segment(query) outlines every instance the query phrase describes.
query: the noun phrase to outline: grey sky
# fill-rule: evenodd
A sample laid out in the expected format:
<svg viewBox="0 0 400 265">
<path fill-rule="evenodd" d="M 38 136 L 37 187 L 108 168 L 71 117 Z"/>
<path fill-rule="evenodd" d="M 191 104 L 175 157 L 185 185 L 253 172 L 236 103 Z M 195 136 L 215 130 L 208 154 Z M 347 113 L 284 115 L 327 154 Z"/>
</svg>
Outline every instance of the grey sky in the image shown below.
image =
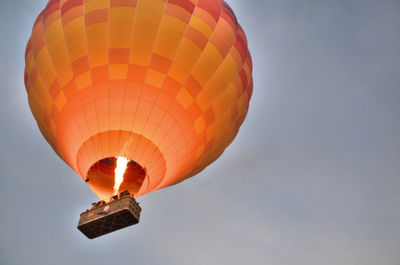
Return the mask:
<svg viewBox="0 0 400 265">
<path fill-rule="evenodd" d="M 164 265 L 191 264 L 200 265 L 263 264 L 276 265 L 366 265 L 371 264 L 400 265 L 400 2 L 385 0 L 324 0 L 269 0 L 229 1 L 247 35 L 254 62 L 254 93 L 248 117 L 235 141 L 218 161 L 194 178 L 171 188 L 140 198 L 143 210 L 141 224 L 94 240 L 87 240 L 76 228 L 79 215 L 96 197 L 75 173 L 57 157 L 41 135 L 29 110 L 23 84 L 24 50 L 35 18 L 46 4 L 46 0 L 1 0 L 0 5 L 1 96 L 0 101 L 1 136 L 0 219 L 0 265 L 87 264 L 105 265 L 117 263 Z"/>
</svg>

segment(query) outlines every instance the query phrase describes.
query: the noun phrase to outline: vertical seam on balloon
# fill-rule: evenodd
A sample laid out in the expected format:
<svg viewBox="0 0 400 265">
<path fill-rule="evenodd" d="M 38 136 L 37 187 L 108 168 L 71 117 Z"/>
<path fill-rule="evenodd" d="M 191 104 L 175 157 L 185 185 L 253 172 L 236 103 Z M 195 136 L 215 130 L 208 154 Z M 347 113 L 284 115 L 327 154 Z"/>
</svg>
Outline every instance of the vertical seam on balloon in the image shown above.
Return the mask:
<svg viewBox="0 0 400 265">
<path fill-rule="evenodd" d="M 85 5 L 85 0 L 83 0 L 82 3 L 82 11 L 84 35 L 84 39 L 86 50 L 87 58 L 89 66 L 89 70 L 91 74 L 92 72 L 91 64 L 90 60 L 88 43 L 87 30 L 86 24 Z M 92 98 L 93 108 L 94 106 L 96 118 L 95 116 L 95 118 L 97 125 L 97 130 L 99 135 L 101 134 L 98 117 L 98 113 L 97 109 L 94 95 L 93 90 L 93 84 L 94 86 L 92 75 L 91 78 L 91 82 L 92 84 L 90 88 L 90 94 Z M 89 140 L 92 143 L 94 152 L 97 152 L 97 146 L 93 143 L 93 139 L 91 139 L 94 135 L 90 135 L 88 139 L 85 139 L 85 141 Z M 104 150 L 103 150 L 101 145 L 99 145 L 99 149 L 100 148 L 102 153 L 102 157 L 104 157 Z M 87 171 L 86 174 L 88 173 Z"/>
<path fill-rule="evenodd" d="M 155 37 L 149 62 L 149 64 L 146 69 L 146 72 L 144 80 L 142 84 L 138 102 L 135 109 L 135 114 L 134 114 L 130 129 L 130 133 L 132 131 L 136 116 L 139 106 L 140 100 L 142 97 L 143 92 L 146 80 L 149 70 L 153 56 L 154 50 L 155 49 L 158 37 L 161 30 L 161 26 L 164 20 L 165 16 L 165 12 L 168 4 L 168 0 L 164 0 L 165 2 L 165 6 L 163 12 L 161 16 L 160 23 L 158 28 L 157 33 Z M 137 141 L 134 148 L 135 150 L 139 142 L 139 141 Z M 142 133 L 143 134 L 145 128 L 143 126 Z M 156 102 L 153 102 L 153 106 L 155 103 Z M 140 135 L 140 134 L 138 131 L 137 133 Z"/>
<path fill-rule="evenodd" d="M 150 57 L 149 64 L 146 69 L 146 72 L 144 80 L 142 84 L 141 89 L 138 100 L 138 104 L 136 106 L 135 111 L 130 128 L 129 133 L 131 133 L 134 125 L 136 116 L 139 106 L 140 100 L 141 100 L 145 84 L 146 78 L 147 77 L 150 66 L 153 56 L 154 50 L 156 46 L 157 41 L 160 31 L 162 22 L 163 22 L 165 16 L 165 12 L 168 4 L 168 0 L 163 0 L 163 2 L 165 1 L 164 11 L 163 12 L 161 16 L 160 23 L 159 27 L 158 28 L 157 33 L 154 39 L 153 47 L 152 48 L 152 52 Z M 139 142 L 138 140 L 135 144 L 134 150 L 138 146 Z M 142 132 L 142 134 L 144 130 L 144 126 Z M 140 134 L 138 131 L 137 134 Z M 152 103 L 155 104 L 155 102 Z"/>
<path fill-rule="evenodd" d="M 86 21 L 85 14 L 85 0 L 82 0 L 82 17 L 83 21 L 84 37 L 84 42 L 86 49 L 87 58 L 90 72 L 91 72 L 90 65 L 89 51 L 88 47 L 87 38 Z M 96 147 L 91 138 L 92 137 L 89 133 L 88 139 L 82 139 L 84 140 L 82 142 L 85 147 L 87 146 L 84 143 L 88 140 L 89 140 L 91 144 L 93 147 L 93 151 L 95 151 Z M 81 101 L 82 111 L 83 113 L 85 118 L 88 130 L 89 130 L 89 125 L 88 121 L 87 116 L 83 108 L 84 107 L 82 103 L 81 99 L 79 96 L 80 103 Z M 94 98 L 92 88 L 91 86 L 90 91 L 90 95 L 91 93 L 93 104 L 94 102 Z M 78 156 L 80 150 L 83 146 L 81 145 L 78 150 L 77 156 L 76 158 L 77 160 Z M 97 116 L 97 112 L 95 104 L 94 105 L 95 111 Z M 87 172 L 83 172 L 86 174 L 85 176 L 86 178 L 88 172 Z M 92 85 L 93 85 L 93 81 L 91 76 Z M 87 158 L 85 162 L 89 162 Z M 78 164 L 78 161 L 76 161 L 76 164 Z M 87 153 L 88 154 L 89 154 L 88 150 Z"/>
<path fill-rule="evenodd" d="M 193 15 L 197 7 L 198 1 L 200 0 L 196 0 L 193 11 L 185 29 L 184 34 L 183 32 L 182 37 L 178 45 L 172 60 L 171 61 L 173 62 L 175 59 L 181 47 L 186 34 L 190 26 L 190 22 L 192 21 Z M 157 125 L 156 129 L 154 130 L 152 134 L 148 140 L 151 141 L 159 127 L 161 123 L 160 121 Z M 169 67 L 165 77 L 163 80 L 163 83 L 166 79 L 171 69 L 172 63 Z M 157 101 L 161 92 L 162 88 L 161 86 L 158 91 L 157 98 L 156 96 L 155 102 Z M 142 151 L 142 156 L 144 155 L 148 148 L 149 144 L 147 143 L 145 147 L 143 153 Z M 151 110 L 150 109 L 150 114 L 151 114 L 154 108 L 155 104 L 153 104 Z M 146 121 L 145 127 L 147 126 L 147 122 Z M 167 171 L 166 171 L 164 175 L 166 175 Z M 161 179 L 160 183 L 163 181 Z M 162 179 L 163 179 L 167 176 L 165 176 Z"/>
<path fill-rule="evenodd" d="M 127 90 L 128 77 L 130 62 L 130 58 L 132 54 L 132 48 L 134 37 L 134 31 L 136 23 L 136 17 L 138 2 L 140 0 L 137 0 L 136 3 L 133 20 L 132 23 L 132 27 L 130 31 L 129 47 L 128 58 L 126 74 L 126 78 L 124 81 L 124 91 L 122 97 L 122 106 L 120 122 L 120 126 L 118 141 L 118 146 L 122 146 L 121 138 L 122 120 L 125 103 L 126 92 Z M 123 151 L 128 147 L 125 147 L 126 143 L 123 144 L 123 148 L 121 151 L 125 157 L 127 155 L 127 151 Z"/>
<path fill-rule="evenodd" d="M 166 109 L 165 113 L 156 128 L 158 129 L 162 122 L 165 118 L 167 114 L 171 108 L 173 106 L 174 102 Z M 208 40 L 207 45 L 209 41 L 209 40 L 214 34 L 217 27 L 218 23 L 223 11 L 223 8 L 221 8 L 219 19 L 216 21 L 215 26 Z M 190 71 L 191 71 L 198 62 L 199 61 L 199 57 L 200 59 L 204 53 L 205 47 L 204 47 L 200 54 L 194 63 Z M 165 178 L 165 176 L 158 186 L 157 186 L 153 189 L 157 189 L 164 180 Z M 178 94 L 181 91 L 184 85 L 185 84 L 183 84 L 179 90 Z M 167 135 L 161 140 L 160 144 L 161 143 L 165 140 Z M 175 121 L 173 126 L 178 122 L 178 121 L 179 120 Z M 186 82 L 188 78 L 187 78 L 184 83 L 187 83 Z M 194 8 L 197 8 L 197 4 L 196 7 Z M 189 71 L 189 76 L 190 74 L 190 72 Z M 220 2 L 222 3 L 221 0 Z M 175 56 L 176 58 L 176 55 Z"/>
<path fill-rule="evenodd" d="M 141 98 L 143 93 L 146 80 L 152 60 L 154 56 L 155 49 L 157 45 L 159 37 L 165 17 L 167 15 L 165 15 L 168 5 L 169 1 L 165 0 L 165 6 L 161 16 L 159 27 L 156 35 L 152 49 L 148 67 L 147 67 L 144 81 L 143 82 L 139 99 Z M 151 102 L 152 106 L 148 116 L 147 115 L 146 121 L 143 126 L 142 131 L 142 136 L 146 138 L 149 141 L 151 141 L 144 136 L 143 135 L 145 131 L 147 124 L 149 120 L 149 117 L 156 102 L 156 100 L 152 101 L 154 102 Z M 139 106 L 139 104 L 138 104 L 135 111 L 134 119 L 135 119 L 137 110 Z M 143 155 L 143 154 L 139 155 L 138 153 L 138 158 L 142 159 Z M 139 143 L 139 141 L 137 141 L 135 147 L 136 148 Z M 150 177 L 149 180 L 148 186 L 150 185 Z M 132 124 L 133 127 L 134 122 L 134 120 Z M 165 176 L 166 171 L 163 175 Z M 148 188 L 147 186 L 147 191 L 149 188 L 149 187 Z M 145 144 L 148 145 L 148 144 L 149 143 Z M 132 127 L 131 128 L 132 131 Z"/>
</svg>

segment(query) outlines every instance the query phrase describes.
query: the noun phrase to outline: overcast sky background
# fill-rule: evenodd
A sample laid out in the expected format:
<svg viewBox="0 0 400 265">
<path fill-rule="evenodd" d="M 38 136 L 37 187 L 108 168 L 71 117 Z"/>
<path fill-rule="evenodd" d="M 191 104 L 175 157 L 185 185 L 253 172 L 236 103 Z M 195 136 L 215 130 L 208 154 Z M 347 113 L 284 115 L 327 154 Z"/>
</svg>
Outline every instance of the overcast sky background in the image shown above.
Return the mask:
<svg viewBox="0 0 400 265">
<path fill-rule="evenodd" d="M 0 7 L 0 112 L 0 265 L 90 264 L 209 265 L 261 264 L 276 265 L 400 265 L 400 1 L 396 0 L 300 0 L 228 0 L 247 34 L 254 63 L 254 92 L 248 117 L 234 142 L 217 162 L 192 179 L 173 187 L 138 199 L 143 207 L 141 224 L 89 241 L 76 228 L 80 213 L 97 199 L 77 174 L 59 159 L 41 135 L 29 110 L 23 81 L 24 51 L 35 18 L 44 7 L 47 0 L 0 0 Z"/>
</svg>

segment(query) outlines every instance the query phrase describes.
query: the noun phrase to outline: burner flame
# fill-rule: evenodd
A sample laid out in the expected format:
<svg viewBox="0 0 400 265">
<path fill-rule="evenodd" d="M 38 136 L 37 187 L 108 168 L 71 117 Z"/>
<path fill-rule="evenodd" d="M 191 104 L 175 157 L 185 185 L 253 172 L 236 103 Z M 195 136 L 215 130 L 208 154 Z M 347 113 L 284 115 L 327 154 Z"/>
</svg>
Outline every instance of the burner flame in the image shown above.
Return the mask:
<svg viewBox="0 0 400 265">
<path fill-rule="evenodd" d="M 128 165 L 129 160 L 123 157 L 117 157 L 117 164 L 115 170 L 115 178 L 114 191 L 114 195 L 117 195 L 120 187 L 124 179 L 123 177 L 127 168 L 127 163 Z"/>
</svg>

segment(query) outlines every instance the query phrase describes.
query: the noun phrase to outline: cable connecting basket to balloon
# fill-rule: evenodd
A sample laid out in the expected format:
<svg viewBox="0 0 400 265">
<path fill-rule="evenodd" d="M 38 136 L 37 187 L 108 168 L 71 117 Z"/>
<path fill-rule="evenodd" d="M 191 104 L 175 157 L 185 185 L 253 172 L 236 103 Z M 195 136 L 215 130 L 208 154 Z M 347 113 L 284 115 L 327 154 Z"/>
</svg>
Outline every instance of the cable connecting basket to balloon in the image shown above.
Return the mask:
<svg viewBox="0 0 400 265">
<path fill-rule="evenodd" d="M 102 201 L 94 203 L 91 209 L 81 213 L 79 222 L 77 228 L 86 236 L 91 239 L 104 235 L 129 226 L 139 223 L 141 208 L 135 199 L 133 194 L 130 194 L 127 190 L 117 195 L 111 197 L 109 202 Z"/>
</svg>

